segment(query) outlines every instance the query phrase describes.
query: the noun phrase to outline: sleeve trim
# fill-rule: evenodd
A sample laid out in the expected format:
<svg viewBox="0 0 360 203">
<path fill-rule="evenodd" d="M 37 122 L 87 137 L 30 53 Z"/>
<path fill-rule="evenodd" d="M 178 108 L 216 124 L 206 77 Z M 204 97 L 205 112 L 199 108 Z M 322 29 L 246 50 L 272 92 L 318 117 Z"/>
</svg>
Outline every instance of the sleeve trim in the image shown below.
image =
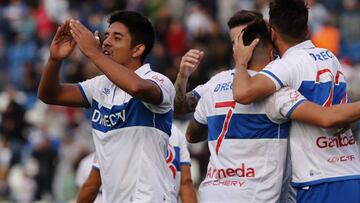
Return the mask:
<svg viewBox="0 0 360 203">
<path fill-rule="evenodd" d="M 160 91 L 161 96 L 160 94 L 160 101 L 162 101 L 158 104 L 162 104 L 164 99 L 163 91 L 161 87 L 158 85 L 160 84 L 158 84 L 154 81 L 150 79 L 147 79 L 152 82 L 156 85 L 157 85 Z"/>
<path fill-rule="evenodd" d="M 91 106 L 86 95 L 84 90 L 80 84 L 78 82 L 77 86 L 78 86 L 83 97 L 86 103 L 86 108 L 90 108 Z"/>
<path fill-rule="evenodd" d="M 100 168 L 96 166 L 95 167 L 93 164 L 92 169 L 98 171 L 99 173 L 100 169 Z"/>
<path fill-rule="evenodd" d="M 287 118 L 291 118 L 290 117 L 292 113 L 302 102 L 306 101 L 306 99 L 301 99 L 303 100 L 298 101 L 288 112 L 286 115 Z"/>
<path fill-rule="evenodd" d="M 283 87 L 284 87 L 284 85 L 280 79 L 274 74 L 271 72 L 267 70 L 261 70 L 260 72 L 264 73 L 268 75 L 277 81 L 280 86 Z"/>
<path fill-rule="evenodd" d="M 207 125 L 208 124 L 204 124 L 198 121 L 195 117 L 196 116 L 193 116 L 193 120 L 198 124 L 206 127 Z"/>
<path fill-rule="evenodd" d="M 189 162 L 180 162 L 180 165 L 187 165 L 191 166 L 191 163 Z"/>
<path fill-rule="evenodd" d="M 196 90 L 192 90 L 194 91 L 191 91 L 193 95 L 197 97 L 199 100 L 201 97 L 201 96 Z"/>
</svg>

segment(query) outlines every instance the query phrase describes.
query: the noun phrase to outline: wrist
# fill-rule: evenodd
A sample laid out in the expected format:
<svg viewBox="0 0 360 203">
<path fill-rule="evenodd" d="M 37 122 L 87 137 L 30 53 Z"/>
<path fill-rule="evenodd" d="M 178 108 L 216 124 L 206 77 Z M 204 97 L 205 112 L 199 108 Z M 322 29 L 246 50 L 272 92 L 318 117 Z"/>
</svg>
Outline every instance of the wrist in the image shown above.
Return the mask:
<svg viewBox="0 0 360 203">
<path fill-rule="evenodd" d="M 177 75 L 177 78 L 182 79 L 186 79 L 186 81 L 189 77 L 189 74 L 184 73 L 184 72 L 179 71 Z"/>
<path fill-rule="evenodd" d="M 48 59 L 48 62 L 51 63 L 61 63 L 63 59 L 61 58 L 55 58 L 50 56 Z"/>
<path fill-rule="evenodd" d="M 241 62 L 239 62 L 235 64 L 235 68 L 242 69 L 247 69 L 247 63 Z"/>
</svg>

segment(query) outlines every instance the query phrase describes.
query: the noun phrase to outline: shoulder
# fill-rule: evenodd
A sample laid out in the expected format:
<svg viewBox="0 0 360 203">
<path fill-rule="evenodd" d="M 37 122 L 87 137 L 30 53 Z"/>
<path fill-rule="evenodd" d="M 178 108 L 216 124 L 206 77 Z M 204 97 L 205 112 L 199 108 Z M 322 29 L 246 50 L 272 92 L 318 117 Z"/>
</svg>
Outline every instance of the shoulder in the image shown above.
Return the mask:
<svg viewBox="0 0 360 203">
<path fill-rule="evenodd" d="M 151 70 L 152 71 L 150 71 L 142 76 L 143 79 L 147 79 L 155 81 L 155 82 L 161 86 L 170 85 L 172 86 L 172 83 L 170 79 L 166 76 L 162 74 Z"/>
<path fill-rule="evenodd" d="M 212 83 L 213 81 L 214 83 L 224 78 L 225 77 L 233 75 L 231 74 L 234 73 L 234 69 L 232 69 L 230 70 L 222 71 L 212 76 L 208 82 Z"/>
<path fill-rule="evenodd" d="M 182 137 L 183 137 L 181 132 L 180 129 L 173 124 L 172 123 L 171 133 L 170 142 L 173 142 L 170 144 L 178 143 L 181 138 Z"/>
</svg>

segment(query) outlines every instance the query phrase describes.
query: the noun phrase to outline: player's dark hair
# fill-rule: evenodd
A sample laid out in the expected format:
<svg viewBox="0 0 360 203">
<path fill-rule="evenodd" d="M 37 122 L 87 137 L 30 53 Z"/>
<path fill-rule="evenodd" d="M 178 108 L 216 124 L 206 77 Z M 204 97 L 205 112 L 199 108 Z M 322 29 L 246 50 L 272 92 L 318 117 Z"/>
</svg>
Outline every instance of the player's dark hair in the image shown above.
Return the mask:
<svg viewBox="0 0 360 203">
<path fill-rule="evenodd" d="M 262 19 L 257 19 L 249 23 L 243 30 L 243 41 L 246 46 L 250 45 L 253 40 L 257 38 L 260 40 L 258 46 L 272 44 L 271 35 L 269 31 L 268 27 L 265 21 L 261 18 Z"/>
<path fill-rule="evenodd" d="M 300 40 L 300 41 L 305 39 L 307 35 L 308 15 L 308 8 L 303 0 L 271 0 L 270 2 L 269 17 L 270 15 L 269 21 L 271 26 L 287 40 L 293 41 L 296 40 Z"/>
<path fill-rule="evenodd" d="M 108 21 L 110 25 L 115 22 L 119 22 L 125 25 L 128 29 L 131 36 L 131 46 L 135 46 L 139 44 L 144 44 L 145 46 L 145 50 L 141 57 L 141 62 L 143 62 L 152 49 L 153 48 L 155 35 L 154 29 L 151 22 L 150 22 L 148 18 L 137 12 L 133 11 L 115 11 L 110 17 Z"/>
<path fill-rule="evenodd" d="M 245 25 L 246 25 L 254 21 L 261 19 L 263 19 L 263 17 L 261 13 L 255 11 L 241 10 L 237 12 L 229 19 L 229 20 L 227 24 L 229 28 L 230 29 L 231 29 L 238 26 Z"/>
</svg>

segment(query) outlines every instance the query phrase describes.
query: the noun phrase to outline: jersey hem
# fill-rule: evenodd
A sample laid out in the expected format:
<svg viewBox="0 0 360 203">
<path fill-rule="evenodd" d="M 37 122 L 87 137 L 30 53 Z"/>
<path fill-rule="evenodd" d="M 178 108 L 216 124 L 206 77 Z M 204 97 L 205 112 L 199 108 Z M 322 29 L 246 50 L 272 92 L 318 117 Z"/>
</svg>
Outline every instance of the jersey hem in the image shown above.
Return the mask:
<svg viewBox="0 0 360 203">
<path fill-rule="evenodd" d="M 330 182 L 344 181 L 349 180 L 360 179 L 360 175 L 350 175 L 352 176 L 348 176 L 336 177 L 328 178 L 317 180 L 305 182 L 299 183 L 301 182 L 293 182 L 290 184 L 294 187 L 300 187 L 311 186 L 320 184 Z"/>
</svg>

